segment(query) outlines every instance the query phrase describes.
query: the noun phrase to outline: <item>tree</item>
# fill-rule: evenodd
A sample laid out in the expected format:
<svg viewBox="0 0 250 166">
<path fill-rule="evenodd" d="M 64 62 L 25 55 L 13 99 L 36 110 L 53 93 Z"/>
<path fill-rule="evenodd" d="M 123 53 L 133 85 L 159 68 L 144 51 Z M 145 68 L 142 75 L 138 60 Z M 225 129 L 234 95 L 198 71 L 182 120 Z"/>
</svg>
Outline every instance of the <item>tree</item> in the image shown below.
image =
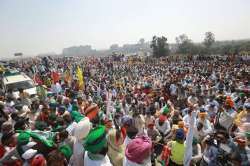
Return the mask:
<svg viewBox="0 0 250 166">
<path fill-rule="evenodd" d="M 215 44 L 215 35 L 211 32 L 206 32 L 205 35 L 204 44 L 207 49 L 210 49 L 213 44 L 214 42 Z"/>
<path fill-rule="evenodd" d="M 153 39 L 152 39 L 150 47 L 153 49 L 153 56 L 155 57 L 168 56 L 170 52 L 168 43 L 167 42 L 167 38 L 163 36 L 161 37 L 153 36 Z"/>
<path fill-rule="evenodd" d="M 239 46 L 240 48 L 239 47 L 240 51 L 245 51 L 250 52 L 250 42 L 249 41 L 244 43 L 243 43 Z"/>
<path fill-rule="evenodd" d="M 191 41 L 186 34 L 183 34 L 178 37 L 176 37 L 176 40 L 177 44 L 181 44 L 185 42 L 191 42 Z"/>
<path fill-rule="evenodd" d="M 177 53 L 184 54 L 193 54 L 195 53 L 197 49 L 190 39 L 189 39 L 187 35 L 183 34 L 178 37 L 176 37 L 177 49 Z"/>
<path fill-rule="evenodd" d="M 144 45 L 145 43 L 145 39 L 143 38 L 141 38 L 138 43 L 141 45 Z"/>
<path fill-rule="evenodd" d="M 150 47 L 152 48 L 153 52 L 153 56 L 159 55 L 158 54 L 157 41 L 157 37 L 155 36 L 153 36 L 153 39 L 152 39 Z"/>
</svg>

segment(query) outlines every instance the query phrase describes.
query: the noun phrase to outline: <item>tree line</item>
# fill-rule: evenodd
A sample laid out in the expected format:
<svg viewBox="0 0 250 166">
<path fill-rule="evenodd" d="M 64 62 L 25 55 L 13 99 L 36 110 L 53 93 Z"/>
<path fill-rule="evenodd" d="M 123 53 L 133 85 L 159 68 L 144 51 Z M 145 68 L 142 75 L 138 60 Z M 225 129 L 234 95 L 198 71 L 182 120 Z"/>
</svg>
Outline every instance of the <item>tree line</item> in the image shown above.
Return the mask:
<svg viewBox="0 0 250 166">
<path fill-rule="evenodd" d="M 219 42 L 215 41 L 215 35 L 211 32 L 206 32 L 205 34 L 204 41 L 201 43 L 195 43 L 185 34 L 179 35 L 181 36 L 176 37 L 176 45 L 172 46 L 175 47 L 170 49 L 170 47 L 168 43 L 167 37 L 162 36 L 162 37 L 153 36 L 150 46 L 152 48 L 153 54 L 154 57 L 158 57 L 167 56 L 171 54 L 188 55 L 210 55 L 214 54 L 225 55 L 229 55 L 250 54 L 250 41 L 241 41 L 223 42 Z"/>
</svg>

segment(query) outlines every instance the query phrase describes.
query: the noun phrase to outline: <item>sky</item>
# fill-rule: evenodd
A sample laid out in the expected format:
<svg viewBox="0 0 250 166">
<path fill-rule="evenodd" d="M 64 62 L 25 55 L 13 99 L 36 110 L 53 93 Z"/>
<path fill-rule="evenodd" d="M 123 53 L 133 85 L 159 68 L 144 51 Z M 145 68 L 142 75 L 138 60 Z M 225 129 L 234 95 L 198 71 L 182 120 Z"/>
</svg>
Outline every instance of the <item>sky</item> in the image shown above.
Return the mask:
<svg viewBox="0 0 250 166">
<path fill-rule="evenodd" d="M 199 42 L 203 40 L 205 32 L 211 31 L 215 34 L 216 40 L 233 40 L 250 38 L 250 0 L 150 0 L 0 0 L 0 58 L 5 57 L 10 57 L 17 52 L 21 52 L 25 55 L 36 55 L 40 53 L 46 53 L 50 52 L 61 53 L 63 48 L 82 45 L 90 45 L 95 49 L 107 49 L 112 44 L 118 43 L 121 46 L 127 43 L 137 43 L 141 37 L 147 41 L 151 40 L 153 35 L 166 36 L 170 43 L 175 42 L 175 37 L 181 34 L 185 33 L 195 42 Z"/>
</svg>

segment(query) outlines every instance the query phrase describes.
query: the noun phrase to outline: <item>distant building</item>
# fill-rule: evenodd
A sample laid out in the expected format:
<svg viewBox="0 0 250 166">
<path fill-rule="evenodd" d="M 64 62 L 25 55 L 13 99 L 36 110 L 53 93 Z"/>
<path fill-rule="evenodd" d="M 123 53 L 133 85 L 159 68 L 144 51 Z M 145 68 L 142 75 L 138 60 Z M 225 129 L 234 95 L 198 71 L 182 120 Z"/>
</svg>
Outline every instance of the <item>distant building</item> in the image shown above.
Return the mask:
<svg viewBox="0 0 250 166">
<path fill-rule="evenodd" d="M 151 55 L 152 51 L 152 50 L 150 47 L 150 42 L 140 42 L 142 43 L 130 44 L 125 44 L 122 46 L 121 47 L 117 44 L 115 44 L 111 45 L 109 49 L 105 50 L 94 50 L 90 45 L 80 46 L 74 46 L 66 48 L 63 49 L 62 54 L 64 56 L 109 56 L 113 55 L 113 53 L 120 55 L 132 55 L 147 56 Z"/>
<path fill-rule="evenodd" d="M 96 51 L 91 49 L 93 48 L 89 45 L 84 45 L 86 46 L 75 46 L 67 48 L 64 48 L 62 54 L 65 56 L 87 56 L 93 54 L 94 51 Z"/>
</svg>

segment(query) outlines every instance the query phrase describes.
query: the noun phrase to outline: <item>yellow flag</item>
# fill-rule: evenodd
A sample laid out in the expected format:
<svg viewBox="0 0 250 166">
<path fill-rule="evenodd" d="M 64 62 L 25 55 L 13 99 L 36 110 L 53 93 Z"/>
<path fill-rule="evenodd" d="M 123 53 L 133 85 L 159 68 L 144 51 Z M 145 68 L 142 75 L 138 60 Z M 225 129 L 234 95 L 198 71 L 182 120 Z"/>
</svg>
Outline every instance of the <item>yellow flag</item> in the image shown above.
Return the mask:
<svg viewBox="0 0 250 166">
<path fill-rule="evenodd" d="M 64 73 L 64 79 L 66 82 L 70 82 L 71 81 L 71 77 L 69 69 L 68 71 L 67 69 Z"/>
<path fill-rule="evenodd" d="M 79 66 L 77 66 L 76 76 L 77 76 L 78 81 L 80 90 L 83 90 L 84 88 L 84 82 L 83 73 Z"/>
</svg>

